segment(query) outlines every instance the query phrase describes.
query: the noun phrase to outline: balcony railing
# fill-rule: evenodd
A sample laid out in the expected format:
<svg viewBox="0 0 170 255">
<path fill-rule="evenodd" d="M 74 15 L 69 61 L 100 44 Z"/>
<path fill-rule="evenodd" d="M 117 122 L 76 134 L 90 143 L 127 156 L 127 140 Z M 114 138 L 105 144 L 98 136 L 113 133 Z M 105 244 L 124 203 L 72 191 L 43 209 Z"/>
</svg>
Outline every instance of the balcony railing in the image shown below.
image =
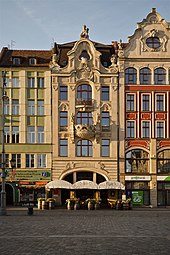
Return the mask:
<svg viewBox="0 0 170 255">
<path fill-rule="evenodd" d="M 84 99 L 77 99 L 76 102 L 76 106 L 83 107 L 93 107 L 94 101 L 93 99 L 86 99 L 88 100 Z"/>
</svg>

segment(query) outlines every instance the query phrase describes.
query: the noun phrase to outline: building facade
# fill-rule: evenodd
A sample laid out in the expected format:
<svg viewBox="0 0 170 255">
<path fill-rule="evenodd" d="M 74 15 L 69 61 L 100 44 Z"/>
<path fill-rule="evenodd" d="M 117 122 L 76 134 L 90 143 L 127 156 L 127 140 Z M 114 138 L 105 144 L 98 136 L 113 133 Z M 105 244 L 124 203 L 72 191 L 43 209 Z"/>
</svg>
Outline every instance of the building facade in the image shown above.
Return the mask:
<svg viewBox="0 0 170 255">
<path fill-rule="evenodd" d="M 16 203 L 21 200 L 28 198 L 34 200 L 44 195 L 44 185 L 52 180 L 65 180 L 71 183 L 83 180 L 88 180 L 98 184 L 105 181 L 122 182 L 126 187 L 126 194 L 132 197 L 134 204 L 158 206 L 166 206 L 170 204 L 170 78 L 170 25 L 153 9 L 142 22 L 137 24 L 137 28 L 129 39 L 128 43 L 118 42 L 113 42 L 109 46 L 89 40 L 89 30 L 84 25 L 78 41 L 59 45 L 55 43 L 53 49 L 48 51 L 28 51 L 2 49 L 0 59 L 0 65 L 1 77 L 6 71 L 6 84 L 5 88 L 8 98 L 4 105 L 5 121 L 4 133 L 6 160 L 8 172 L 6 179 L 8 187 L 7 195 L 12 197 L 9 202 Z M 63 203 L 68 196 L 68 192 L 60 190 L 53 190 L 53 195 L 57 198 L 59 203 Z M 102 190 L 99 195 L 104 201 L 109 197 L 116 198 L 120 196 L 119 192 Z M 76 191 L 77 198 L 84 195 L 93 196 L 92 191 L 88 190 Z M 9 162 L 12 157 L 16 162 L 16 170 L 10 170 Z"/>
</svg>

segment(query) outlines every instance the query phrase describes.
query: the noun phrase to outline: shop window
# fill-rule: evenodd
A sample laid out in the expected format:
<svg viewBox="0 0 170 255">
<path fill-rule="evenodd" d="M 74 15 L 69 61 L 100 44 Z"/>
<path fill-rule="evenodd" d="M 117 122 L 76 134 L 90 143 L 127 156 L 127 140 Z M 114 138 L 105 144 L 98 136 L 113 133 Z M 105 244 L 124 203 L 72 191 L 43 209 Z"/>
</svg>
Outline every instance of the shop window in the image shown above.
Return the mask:
<svg viewBox="0 0 170 255">
<path fill-rule="evenodd" d="M 130 67 L 126 69 L 125 72 L 125 84 L 127 84 L 131 85 L 136 84 L 137 80 L 137 72 L 135 68 Z"/>
<path fill-rule="evenodd" d="M 170 174 L 170 150 L 164 150 L 160 152 L 159 152 L 157 156 L 157 172 L 163 174 Z"/>
<path fill-rule="evenodd" d="M 136 149 L 132 150 L 127 153 L 126 154 L 126 173 L 133 173 L 137 174 L 144 173 L 148 173 L 149 171 L 149 156 L 147 152 L 143 150 L 139 149 Z"/>
</svg>

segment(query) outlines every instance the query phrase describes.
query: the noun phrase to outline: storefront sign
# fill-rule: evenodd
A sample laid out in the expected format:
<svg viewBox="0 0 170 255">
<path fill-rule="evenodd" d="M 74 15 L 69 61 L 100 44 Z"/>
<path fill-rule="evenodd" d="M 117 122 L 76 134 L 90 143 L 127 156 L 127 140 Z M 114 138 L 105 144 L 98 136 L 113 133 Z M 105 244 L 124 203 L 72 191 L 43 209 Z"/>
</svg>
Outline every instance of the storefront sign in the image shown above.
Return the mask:
<svg viewBox="0 0 170 255">
<path fill-rule="evenodd" d="M 157 181 L 170 181 L 170 176 L 157 176 Z"/>
<path fill-rule="evenodd" d="M 125 180 L 128 181 L 150 181 L 151 180 L 151 176 L 125 176 Z"/>
<path fill-rule="evenodd" d="M 7 171 L 6 180 L 9 181 L 41 181 L 50 181 L 51 179 L 51 172 L 52 171 L 43 169 L 41 170 L 31 170 L 33 169 L 27 170 L 20 170 L 16 169 L 12 171 L 13 170 L 9 169 Z M 1 169 L 0 171 L 1 173 Z"/>
<path fill-rule="evenodd" d="M 132 204 L 141 205 L 143 204 L 143 191 L 132 191 Z"/>
</svg>

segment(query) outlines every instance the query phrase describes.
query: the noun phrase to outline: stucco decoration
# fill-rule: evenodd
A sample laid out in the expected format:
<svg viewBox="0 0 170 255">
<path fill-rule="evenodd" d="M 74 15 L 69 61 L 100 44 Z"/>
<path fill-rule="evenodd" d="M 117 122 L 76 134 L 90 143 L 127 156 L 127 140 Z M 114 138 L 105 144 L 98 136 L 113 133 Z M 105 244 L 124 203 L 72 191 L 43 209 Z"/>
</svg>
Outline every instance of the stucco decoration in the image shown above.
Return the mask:
<svg viewBox="0 0 170 255">
<path fill-rule="evenodd" d="M 164 31 L 161 31 L 154 29 L 150 30 L 145 36 L 141 36 L 140 38 L 141 46 L 141 51 L 145 52 L 149 51 L 147 52 L 156 52 L 160 51 L 164 52 L 167 51 L 167 47 L 166 47 L 168 39 L 167 36 L 166 36 Z M 159 38 L 160 44 L 160 46 L 156 48 L 154 48 L 148 47 L 147 43 L 146 42 L 147 38 L 155 38 L 153 37 Z"/>
<path fill-rule="evenodd" d="M 52 47 L 52 60 L 49 65 L 50 69 L 53 71 L 54 71 L 58 72 L 60 69 L 60 67 L 58 63 L 59 55 L 60 51 L 58 46 L 55 42 L 54 47 L 53 49 Z"/>
<path fill-rule="evenodd" d="M 110 59 L 111 61 L 111 65 L 109 67 L 110 72 L 115 73 L 119 72 L 118 71 L 118 68 L 116 55 L 113 54 Z"/>
<path fill-rule="evenodd" d="M 95 127 L 91 125 L 92 126 L 86 125 L 82 125 L 78 124 L 80 125 L 75 125 L 75 131 L 77 136 L 83 139 L 89 139 L 94 138 L 95 134 Z"/>
<path fill-rule="evenodd" d="M 107 103 L 101 103 L 101 107 L 102 111 L 110 111 L 111 109 L 111 104 L 109 103 L 105 104 Z"/>
<path fill-rule="evenodd" d="M 118 56 L 119 58 L 123 58 L 124 56 L 124 52 L 121 38 L 120 41 L 118 44 Z"/>
<path fill-rule="evenodd" d="M 88 62 L 87 58 L 81 57 L 80 65 L 79 66 L 76 72 L 78 80 L 79 79 L 83 79 L 92 80 L 93 78 L 93 73 L 90 68 L 88 64 Z"/>
<path fill-rule="evenodd" d="M 85 38 L 89 39 L 89 34 L 88 36 L 89 28 L 86 27 L 86 25 L 83 25 L 82 31 L 80 35 L 80 40 L 81 38 Z"/>
<path fill-rule="evenodd" d="M 64 103 L 60 102 L 59 106 L 59 110 L 62 111 L 68 111 L 69 107 L 69 104 L 68 103 Z"/>
</svg>

